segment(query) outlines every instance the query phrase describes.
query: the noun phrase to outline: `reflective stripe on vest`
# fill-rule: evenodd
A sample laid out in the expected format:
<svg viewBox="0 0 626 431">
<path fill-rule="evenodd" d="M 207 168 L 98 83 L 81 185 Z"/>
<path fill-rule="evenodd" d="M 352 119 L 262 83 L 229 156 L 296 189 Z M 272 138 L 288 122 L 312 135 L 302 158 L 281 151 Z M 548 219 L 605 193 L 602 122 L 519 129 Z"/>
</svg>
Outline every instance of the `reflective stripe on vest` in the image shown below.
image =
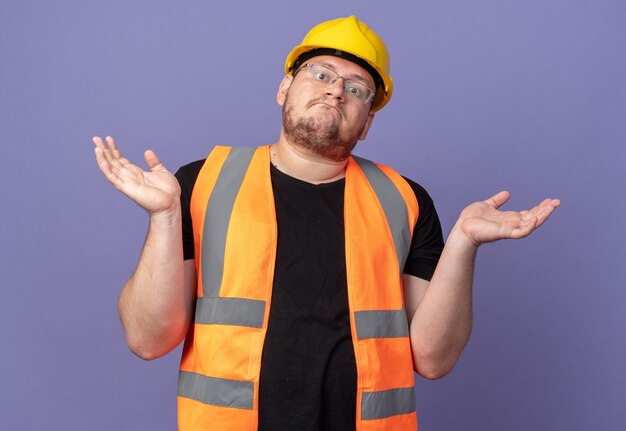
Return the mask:
<svg viewBox="0 0 626 431">
<path fill-rule="evenodd" d="M 358 339 L 375 338 L 390 338 L 405 337 L 409 336 L 406 313 L 403 308 L 402 310 L 367 310 L 354 312 L 355 316 L 356 328 Z"/>
<path fill-rule="evenodd" d="M 191 207 L 198 277 L 198 294 L 194 321 L 185 340 L 179 380 L 179 430 L 189 430 L 209 426 L 213 430 L 257 430 L 258 390 L 262 348 L 268 321 L 276 251 L 277 228 L 270 173 L 269 145 L 258 149 L 215 147 L 200 172 L 192 194 Z M 344 212 L 346 235 L 346 266 L 352 335 L 357 365 L 357 404 L 359 408 L 355 415 L 357 431 L 415 431 L 417 425 L 412 363 L 407 316 L 404 308 L 401 277 L 418 211 L 417 202 L 409 185 L 393 170 L 353 156 L 347 164 Z"/>
<path fill-rule="evenodd" d="M 362 399 L 362 419 L 367 420 L 387 418 L 393 416 L 415 412 L 415 393 L 413 387 L 409 388 L 401 388 L 384 391 L 374 392 L 365 392 Z"/>
<path fill-rule="evenodd" d="M 234 380 L 221 379 L 190 372 L 179 371 L 178 396 L 189 398 L 207 404 L 218 406 L 246 409 L 252 409 L 253 397 L 253 383 Z"/>
<path fill-rule="evenodd" d="M 224 251 L 231 212 L 245 174 L 255 149 L 240 147 L 231 149 L 218 176 L 211 198 L 207 203 L 204 224 L 204 238 L 211 238 L 202 242 L 202 251 L 203 265 L 202 282 L 205 296 L 218 298 L 224 269 Z"/>
<path fill-rule="evenodd" d="M 410 246 L 412 230 L 408 223 L 407 206 L 402 196 L 391 180 L 372 162 L 357 156 L 352 156 L 364 173 L 375 192 L 380 202 L 383 209 L 392 235 L 398 259 L 401 276 L 407 258 Z"/>
<path fill-rule="evenodd" d="M 199 297 L 196 302 L 195 319 L 195 324 L 218 324 L 244 326 L 258 328 L 262 327 L 265 308 L 265 302 L 261 301 L 242 298 Z"/>
</svg>

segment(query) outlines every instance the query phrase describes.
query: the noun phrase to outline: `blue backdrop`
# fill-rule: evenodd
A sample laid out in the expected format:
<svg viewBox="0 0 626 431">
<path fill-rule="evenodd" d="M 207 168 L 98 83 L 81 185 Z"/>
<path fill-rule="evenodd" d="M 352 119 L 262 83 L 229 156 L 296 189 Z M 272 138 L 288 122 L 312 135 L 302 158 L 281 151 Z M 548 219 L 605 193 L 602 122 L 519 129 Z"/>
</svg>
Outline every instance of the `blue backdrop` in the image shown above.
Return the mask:
<svg viewBox="0 0 626 431">
<path fill-rule="evenodd" d="M 323 20 L 356 13 L 385 39 L 390 50 L 396 92 L 388 106 L 378 113 L 367 140 L 356 148 L 359 155 L 390 165 L 425 186 L 433 197 L 447 234 L 463 207 L 505 188 L 513 192 L 508 208 L 523 209 L 547 197 L 560 197 L 563 203 L 547 224 L 527 239 L 486 245 L 479 250 L 475 286 L 475 325 L 472 338 L 456 369 L 442 381 L 417 380 L 417 407 L 421 430 L 589 430 L 622 429 L 626 419 L 626 338 L 625 201 L 623 197 L 626 132 L 626 3 L 620 0 L 343 1 L 290 2 L 124 1 L 0 1 L 0 173 L 1 201 L 0 428 L 16 430 L 170 430 L 176 427 L 176 387 L 179 350 L 157 361 L 145 363 L 128 352 L 116 312 L 117 295 L 138 259 L 147 225 L 147 215 L 106 183 L 95 162 L 91 136 L 112 134 L 129 159 L 142 164 L 143 149 L 153 148 L 170 169 L 205 156 L 214 144 L 253 146 L 276 141 L 281 117 L 274 98 L 286 55 L 310 27 Z"/>
</svg>

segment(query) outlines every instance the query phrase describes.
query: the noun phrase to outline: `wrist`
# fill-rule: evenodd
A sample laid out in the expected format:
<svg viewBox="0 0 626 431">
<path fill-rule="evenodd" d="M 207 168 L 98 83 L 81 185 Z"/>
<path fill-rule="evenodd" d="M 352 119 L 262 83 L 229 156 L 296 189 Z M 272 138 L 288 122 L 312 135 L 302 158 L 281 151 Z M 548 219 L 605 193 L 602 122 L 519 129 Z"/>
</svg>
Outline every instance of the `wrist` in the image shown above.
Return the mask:
<svg viewBox="0 0 626 431">
<path fill-rule="evenodd" d="M 451 244 L 470 252 L 476 252 L 480 243 L 477 242 L 466 233 L 461 226 L 460 220 L 457 222 L 452 229 L 447 239 L 446 245 Z"/>
<path fill-rule="evenodd" d="M 181 220 L 181 213 L 180 202 L 177 201 L 175 205 L 171 208 L 164 210 L 149 213 L 150 221 L 151 224 L 162 226 L 171 226 L 180 224 Z"/>
</svg>

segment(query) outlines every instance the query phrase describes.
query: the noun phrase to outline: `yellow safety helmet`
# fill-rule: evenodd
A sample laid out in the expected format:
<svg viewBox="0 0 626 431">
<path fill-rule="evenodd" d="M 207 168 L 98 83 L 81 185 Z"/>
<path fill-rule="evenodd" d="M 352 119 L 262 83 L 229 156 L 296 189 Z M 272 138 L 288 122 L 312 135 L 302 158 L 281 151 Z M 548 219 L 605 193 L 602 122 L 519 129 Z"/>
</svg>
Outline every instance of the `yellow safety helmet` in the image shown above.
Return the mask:
<svg viewBox="0 0 626 431">
<path fill-rule="evenodd" d="M 305 36 L 301 44 L 295 47 L 288 55 L 285 64 L 285 72 L 291 75 L 303 61 L 303 58 L 309 58 L 314 55 L 334 55 L 346 58 L 364 67 L 372 76 L 376 84 L 376 94 L 372 103 L 372 110 L 377 111 L 387 104 L 391 97 L 393 88 L 392 79 L 389 75 L 390 65 L 388 52 L 384 43 L 380 37 L 364 23 L 353 16 L 322 22 L 311 29 Z"/>
</svg>

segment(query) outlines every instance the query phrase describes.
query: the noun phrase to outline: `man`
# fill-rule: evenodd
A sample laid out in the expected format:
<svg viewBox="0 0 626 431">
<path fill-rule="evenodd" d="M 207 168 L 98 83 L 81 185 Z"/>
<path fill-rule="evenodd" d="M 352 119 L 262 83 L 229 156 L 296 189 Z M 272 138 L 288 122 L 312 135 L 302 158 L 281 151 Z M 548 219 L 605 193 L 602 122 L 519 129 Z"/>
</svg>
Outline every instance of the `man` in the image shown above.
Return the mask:
<svg viewBox="0 0 626 431">
<path fill-rule="evenodd" d="M 390 100 L 392 89 L 387 52 L 382 40 L 360 20 L 350 17 L 324 22 L 313 28 L 286 59 L 286 74 L 279 87 L 276 100 L 283 110 L 283 125 L 277 143 L 256 149 L 216 147 L 207 158 L 181 168 L 174 178 L 150 149 L 144 154 L 151 171 L 145 172 L 122 157 L 112 138 L 94 138 L 99 166 L 109 181 L 150 213 L 150 227 L 138 266 L 120 294 L 119 311 L 130 349 L 144 359 L 159 358 L 185 340 L 178 390 L 179 429 L 244 430 L 416 430 L 417 424 L 413 387 L 413 371 L 432 380 L 451 372 L 469 337 L 472 323 L 471 290 L 475 253 L 480 243 L 527 236 L 547 219 L 560 202 L 549 198 L 527 212 L 502 212 L 497 209 L 509 199 L 507 191 L 464 208 L 444 247 L 438 219 L 429 196 L 420 186 L 385 167 L 351 155 L 356 142 L 365 138 L 377 111 Z"/>
</svg>

